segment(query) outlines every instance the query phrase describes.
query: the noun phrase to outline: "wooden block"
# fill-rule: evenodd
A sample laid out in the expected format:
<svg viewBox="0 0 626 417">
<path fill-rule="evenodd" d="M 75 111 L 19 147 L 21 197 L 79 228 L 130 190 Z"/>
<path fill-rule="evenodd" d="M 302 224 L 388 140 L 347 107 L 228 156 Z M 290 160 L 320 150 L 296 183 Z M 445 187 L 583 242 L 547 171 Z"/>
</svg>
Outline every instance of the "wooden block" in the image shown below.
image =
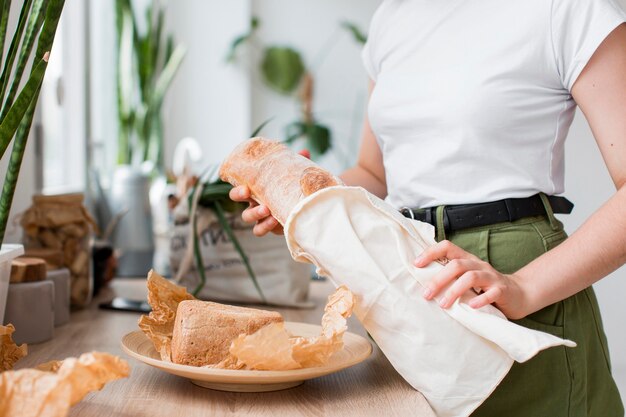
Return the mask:
<svg viewBox="0 0 626 417">
<path fill-rule="evenodd" d="M 42 258 L 18 257 L 12 262 L 10 283 L 15 283 L 41 281 L 45 280 L 47 271 L 46 263 Z"/>
<path fill-rule="evenodd" d="M 61 250 L 57 250 L 49 248 L 26 248 L 24 256 L 26 257 L 39 258 L 44 260 L 47 264 L 49 270 L 59 269 L 64 266 L 63 253 Z"/>
</svg>

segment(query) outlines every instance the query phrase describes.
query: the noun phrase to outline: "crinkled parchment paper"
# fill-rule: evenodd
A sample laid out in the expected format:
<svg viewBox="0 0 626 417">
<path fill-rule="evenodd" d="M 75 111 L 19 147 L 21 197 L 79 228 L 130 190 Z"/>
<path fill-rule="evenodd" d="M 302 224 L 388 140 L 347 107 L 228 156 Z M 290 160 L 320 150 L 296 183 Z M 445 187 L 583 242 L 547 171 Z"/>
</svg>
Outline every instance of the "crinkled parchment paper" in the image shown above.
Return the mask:
<svg viewBox="0 0 626 417">
<path fill-rule="evenodd" d="M 165 279 L 151 269 L 148 275 L 147 281 L 148 291 L 148 301 L 152 309 L 148 316 L 144 315 L 140 317 L 138 324 L 140 328 L 148 337 L 153 343 L 156 350 L 163 361 L 171 362 L 171 342 L 175 318 L 178 305 L 181 301 L 195 299 L 184 287 L 178 286 Z"/>
<path fill-rule="evenodd" d="M 332 354 L 343 348 L 343 335 L 347 329 L 346 320 L 352 313 L 354 297 L 347 287 L 341 286 L 329 297 L 322 320 L 322 334 L 314 337 L 303 337 L 290 334 L 284 327 L 284 323 L 272 323 L 250 335 L 242 334 L 233 341 L 230 348 L 230 355 L 219 363 L 210 367 L 231 369 L 286 370 L 325 365 Z M 142 316 L 139 322 L 139 327 L 152 340 L 163 361 L 171 361 L 171 342 L 176 310 L 181 301 L 194 298 L 183 288 L 175 285 L 151 271 L 148 277 L 148 300 L 153 310 L 149 316 Z"/>
<path fill-rule="evenodd" d="M 341 286 L 329 297 L 322 320 L 322 332 L 319 336 L 311 337 L 292 336 L 284 327 L 284 323 L 272 323 L 262 328 L 255 333 L 250 335 L 243 334 L 234 340 L 230 348 L 230 356 L 213 367 L 235 369 L 276 370 L 285 370 L 321 366 L 326 364 L 331 355 L 343 348 L 343 335 L 347 328 L 346 319 L 351 315 L 354 303 L 353 295 L 346 286 Z"/>
<path fill-rule="evenodd" d="M 6 326 L 0 326 L 0 372 L 12 369 L 15 362 L 27 355 L 27 344 L 22 344 L 21 346 L 17 346 L 13 340 L 11 335 L 15 330 L 14 326 L 11 323 Z"/>
<path fill-rule="evenodd" d="M 36 369 L 25 369 L 0 373 L 0 417 L 65 417 L 71 406 L 77 403 L 89 392 L 101 389 L 106 383 L 129 375 L 129 367 L 127 362 L 115 356 L 105 353 L 93 352 L 82 355 L 78 358 L 69 358 L 62 361 L 50 362 L 42 365 Z"/>
</svg>

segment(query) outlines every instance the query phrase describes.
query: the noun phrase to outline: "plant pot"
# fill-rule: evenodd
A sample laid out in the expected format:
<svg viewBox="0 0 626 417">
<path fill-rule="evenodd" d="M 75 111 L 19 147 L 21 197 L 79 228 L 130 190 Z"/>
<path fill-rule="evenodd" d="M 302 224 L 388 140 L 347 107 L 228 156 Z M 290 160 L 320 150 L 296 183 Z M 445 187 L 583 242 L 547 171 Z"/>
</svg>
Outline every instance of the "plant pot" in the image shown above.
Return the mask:
<svg viewBox="0 0 626 417">
<path fill-rule="evenodd" d="M 0 249 L 0 325 L 4 324 L 4 318 L 11 271 L 12 260 L 24 253 L 23 245 L 15 244 L 3 244 Z"/>
<path fill-rule="evenodd" d="M 154 249 L 154 242 L 152 226 L 152 216 L 149 196 L 150 190 L 150 177 L 137 168 L 127 165 L 121 165 L 115 169 L 108 198 L 110 208 L 113 214 L 125 212 L 114 231 L 112 240 L 114 248 L 119 251 L 117 276 L 145 276 L 152 266 Z"/>
</svg>

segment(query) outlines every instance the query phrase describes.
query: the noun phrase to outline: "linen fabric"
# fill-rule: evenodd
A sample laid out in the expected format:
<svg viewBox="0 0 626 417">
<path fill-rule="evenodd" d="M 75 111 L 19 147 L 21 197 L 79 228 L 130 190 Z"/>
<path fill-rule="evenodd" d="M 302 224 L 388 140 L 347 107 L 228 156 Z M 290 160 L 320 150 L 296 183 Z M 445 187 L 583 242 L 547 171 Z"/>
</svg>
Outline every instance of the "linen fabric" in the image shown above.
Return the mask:
<svg viewBox="0 0 626 417">
<path fill-rule="evenodd" d="M 382 151 L 388 191 L 387 201 L 396 208 L 478 203 L 529 196 L 542 192 L 552 195 L 564 192 L 564 141 L 573 119 L 576 105 L 569 92 L 593 53 L 610 32 L 626 19 L 625 13 L 611 0 L 485 0 L 475 1 L 453 0 L 384 0 L 374 15 L 363 54 L 364 65 L 375 85 L 369 104 L 370 124 Z"/>
<path fill-rule="evenodd" d="M 546 333 L 525 328 L 510 322 L 492 305 L 476 310 L 464 303 L 471 294 L 466 294 L 449 309 L 440 309 L 437 299 L 428 302 L 422 296 L 423 288 L 443 266 L 435 263 L 425 268 L 415 268 L 411 262 L 427 247 L 435 243 L 433 226 L 406 218 L 388 204 L 359 187 L 338 186 L 320 190 L 298 203 L 291 213 L 285 225 L 285 237 L 292 256 L 297 261 L 310 262 L 317 266 L 319 274 L 329 277 L 336 285 L 347 285 L 356 297 L 355 313 L 398 372 L 416 389 L 422 393 L 439 417 L 467 416 L 487 398 L 506 375 L 514 361 L 525 362 L 547 347 L 562 345 L 575 346 L 573 342 Z"/>
</svg>

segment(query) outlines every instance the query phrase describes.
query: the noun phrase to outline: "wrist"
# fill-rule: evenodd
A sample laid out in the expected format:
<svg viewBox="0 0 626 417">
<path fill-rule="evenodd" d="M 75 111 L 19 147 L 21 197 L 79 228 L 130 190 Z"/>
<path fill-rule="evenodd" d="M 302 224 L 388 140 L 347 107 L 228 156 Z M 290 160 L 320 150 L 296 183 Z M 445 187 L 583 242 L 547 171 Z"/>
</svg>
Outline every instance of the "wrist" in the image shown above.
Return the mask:
<svg viewBox="0 0 626 417">
<path fill-rule="evenodd" d="M 515 307 L 509 316 L 512 319 L 519 319 L 533 313 L 541 308 L 540 297 L 536 283 L 526 277 L 518 272 L 518 273 L 508 275 L 514 289 L 513 291 L 515 299 L 514 303 Z"/>
</svg>

